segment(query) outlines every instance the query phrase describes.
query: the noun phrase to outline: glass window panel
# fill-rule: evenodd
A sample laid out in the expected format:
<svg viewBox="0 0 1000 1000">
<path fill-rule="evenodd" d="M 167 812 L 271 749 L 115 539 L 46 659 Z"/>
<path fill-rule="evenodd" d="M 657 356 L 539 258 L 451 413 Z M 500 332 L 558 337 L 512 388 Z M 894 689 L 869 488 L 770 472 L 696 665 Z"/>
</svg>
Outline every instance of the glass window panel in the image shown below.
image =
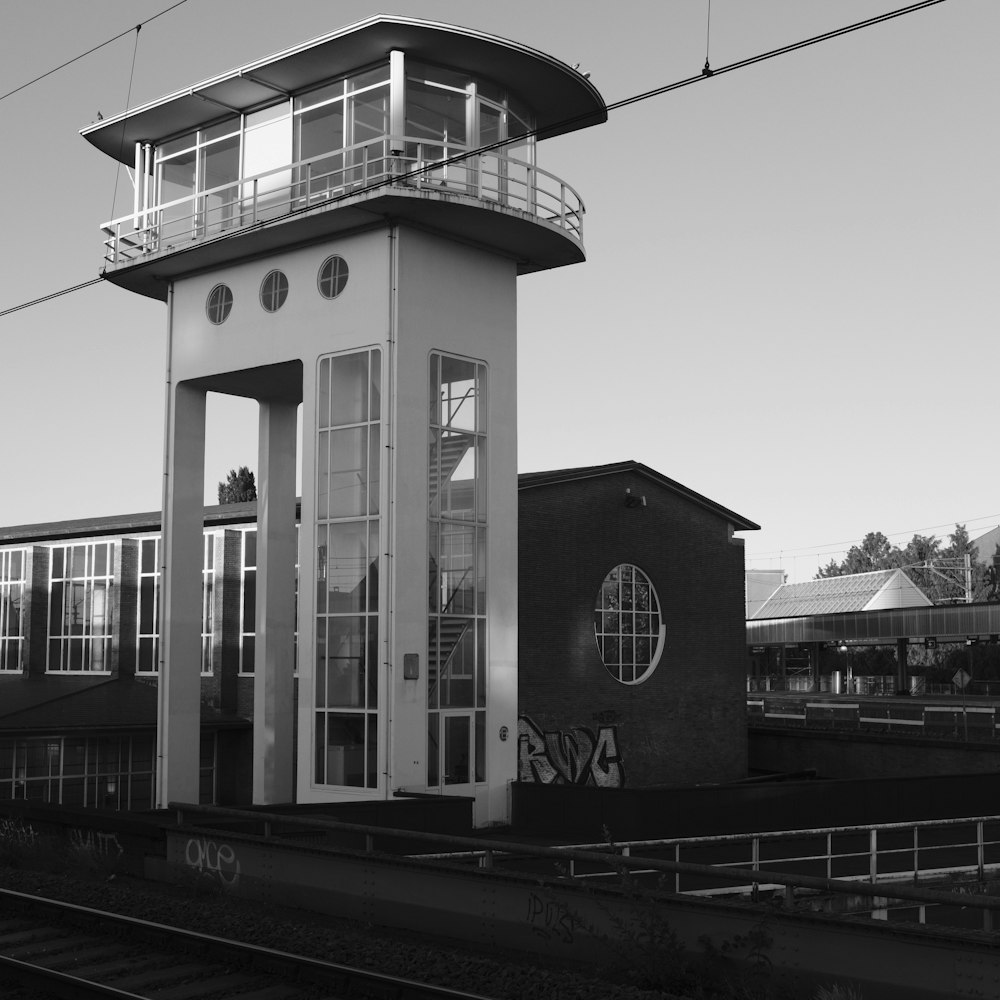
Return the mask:
<svg viewBox="0 0 1000 1000">
<path fill-rule="evenodd" d="M 330 517 L 360 516 L 367 512 L 367 488 L 368 426 L 335 429 L 331 434 L 330 479 Z"/>
<path fill-rule="evenodd" d="M 239 222 L 240 176 L 240 136 L 236 136 L 214 143 L 203 150 L 201 161 L 200 191 L 213 191 L 204 198 L 202 208 L 204 215 L 203 222 L 210 230 L 229 227 Z"/>
<path fill-rule="evenodd" d="M 486 721 L 485 712 L 477 712 L 475 716 L 475 781 L 480 782 L 486 781 L 486 746 L 485 733 Z"/>
<path fill-rule="evenodd" d="M 486 640 L 486 630 L 484 621 L 478 621 L 476 625 L 477 640 L 476 645 L 476 706 L 483 709 L 486 704 L 486 667 L 487 663 Z"/>
<path fill-rule="evenodd" d="M 447 356 L 441 356 L 441 367 L 440 425 L 457 429 L 476 430 L 475 372 L 476 366 L 473 362 Z"/>
<path fill-rule="evenodd" d="M 367 351 L 348 354 L 332 358 L 332 390 L 331 394 L 332 410 L 331 426 L 340 426 L 367 421 L 368 417 L 369 359 Z"/>
<path fill-rule="evenodd" d="M 370 395 L 370 420 L 380 420 L 381 382 L 381 351 L 375 348 L 371 353 L 371 369 L 370 374 L 371 378 Z"/>
<path fill-rule="evenodd" d="M 444 765 L 444 781 L 445 785 L 458 784 L 467 784 L 470 780 L 470 763 L 469 759 L 470 741 L 470 718 L 463 716 L 445 716 Z"/>
<path fill-rule="evenodd" d="M 255 669 L 255 638 L 253 635 L 243 636 L 243 642 L 241 662 L 241 673 L 253 673 Z"/>
<path fill-rule="evenodd" d="M 369 521 L 368 564 L 368 611 L 377 613 L 379 606 L 379 560 L 380 556 L 379 543 L 379 524 L 377 520 Z"/>
<path fill-rule="evenodd" d="M 363 787 L 365 783 L 366 714 L 327 713 L 326 718 L 326 732 L 325 759 L 326 784 Z"/>
<path fill-rule="evenodd" d="M 368 616 L 367 621 L 368 634 L 367 641 L 367 706 L 369 710 L 377 709 L 378 703 L 379 654 L 380 648 L 378 640 L 378 616 Z"/>
<path fill-rule="evenodd" d="M 330 516 L 329 489 L 329 459 L 330 433 L 324 430 L 319 432 L 318 437 L 317 472 L 317 519 L 324 520 Z"/>
<path fill-rule="evenodd" d="M 139 643 L 139 652 L 137 668 L 140 672 L 153 672 L 157 667 L 154 657 L 154 640 L 151 638 L 140 638 Z"/>
<path fill-rule="evenodd" d="M 256 593 L 256 570 L 247 570 L 244 575 L 243 588 L 243 631 L 247 633 L 255 633 Z"/>
<path fill-rule="evenodd" d="M 328 539 L 327 568 L 328 609 L 332 613 L 364 611 L 367 603 L 367 586 L 370 569 L 367 548 L 367 521 L 356 521 L 330 525 Z"/>
<path fill-rule="evenodd" d="M 440 781 L 440 757 L 439 734 L 439 716 L 435 711 L 428 714 L 428 743 L 427 766 L 427 785 L 433 787 L 439 786 Z"/>
<path fill-rule="evenodd" d="M 59 579 L 63 578 L 64 555 L 64 550 L 61 546 L 51 549 L 51 579 Z"/>
<path fill-rule="evenodd" d="M 378 765 L 377 742 L 377 715 L 368 712 L 365 717 L 367 725 L 367 787 L 376 788 L 378 783 L 377 770 Z"/>
<path fill-rule="evenodd" d="M 256 530 L 244 532 L 244 567 L 255 567 L 257 564 L 257 539 Z"/>
<path fill-rule="evenodd" d="M 364 707 L 365 687 L 365 619 L 359 616 L 329 618 L 327 625 L 327 696 L 326 705 L 332 707 Z"/>
<path fill-rule="evenodd" d="M 355 74 L 347 79 L 346 83 L 348 91 L 357 91 L 387 81 L 389 74 L 388 63 L 383 63 L 373 68 Z"/>
<path fill-rule="evenodd" d="M 72 548 L 71 565 L 71 570 L 68 575 L 73 578 L 83 578 L 87 575 L 86 570 L 86 555 L 87 547 L 83 545 L 77 545 Z"/>
<path fill-rule="evenodd" d="M 236 134 L 238 135 L 240 127 L 240 118 L 237 116 L 232 116 L 202 130 L 200 136 L 201 141 L 205 143 L 209 143 L 228 135 Z"/>
<path fill-rule="evenodd" d="M 318 428 L 325 428 L 329 426 L 330 414 L 330 358 L 323 358 L 320 363 L 318 386 L 317 424 Z"/>
<path fill-rule="evenodd" d="M 320 524 L 317 528 L 317 603 L 316 612 L 318 616 L 327 613 L 327 600 L 329 572 L 328 559 L 328 527 Z"/>
<path fill-rule="evenodd" d="M 156 540 L 152 539 L 146 539 L 141 541 L 141 573 L 153 573 L 156 569 Z"/>
<path fill-rule="evenodd" d="M 155 613 L 155 577 L 145 576 L 140 579 L 139 602 L 140 606 L 139 623 L 139 633 L 147 635 L 152 634 L 155 629 L 154 617 Z"/>
<path fill-rule="evenodd" d="M 369 428 L 368 492 L 368 515 L 375 515 L 379 513 L 380 466 L 381 451 L 380 444 L 380 428 L 378 424 L 371 424 Z"/>
<path fill-rule="evenodd" d="M 333 83 L 326 84 L 296 98 L 295 103 L 295 111 L 299 112 L 336 99 L 343 97 L 345 90 L 345 81 L 341 79 Z"/>
<path fill-rule="evenodd" d="M 19 550 L 14 550 L 9 553 L 9 571 L 8 580 L 19 581 L 23 579 L 23 553 Z"/>
</svg>

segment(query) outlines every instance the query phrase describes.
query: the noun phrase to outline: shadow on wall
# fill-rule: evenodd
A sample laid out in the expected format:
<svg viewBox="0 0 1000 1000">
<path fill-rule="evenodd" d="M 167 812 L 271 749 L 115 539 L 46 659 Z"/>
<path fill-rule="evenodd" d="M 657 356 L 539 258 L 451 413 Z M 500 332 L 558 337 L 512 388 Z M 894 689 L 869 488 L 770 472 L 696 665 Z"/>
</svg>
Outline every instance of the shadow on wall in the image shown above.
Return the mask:
<svg viewBox="0 0 1000 1000">
<path fill-rule="evenodd" d="M 612 725 L 601 726 L 596 733 L 584 726 L 542 732 L 528 716 L 520 716 L 518 722 L 518 777 L 521 782 L 548 784 L 566 784 L 616 788 L 625 788 L 625 770 L 618 748 L 617 727 Z"/>
</svg>

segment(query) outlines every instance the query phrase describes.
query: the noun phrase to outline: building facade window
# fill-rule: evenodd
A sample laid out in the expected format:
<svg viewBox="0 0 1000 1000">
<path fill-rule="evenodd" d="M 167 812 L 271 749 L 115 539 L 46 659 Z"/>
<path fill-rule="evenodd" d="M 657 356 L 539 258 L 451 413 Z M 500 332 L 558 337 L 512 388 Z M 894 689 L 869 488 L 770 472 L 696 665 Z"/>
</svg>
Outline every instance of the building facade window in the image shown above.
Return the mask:
<svg viewBox="0 0 1000 1000">
<path fill-rule="evenodd" d="M 276 312 L 284 303 L 287 298 L 289 288 L 287 276 L 281 270 L 271 270 L 263 279 L 260 290 L 260 301 L 264 310 L 271 313 Z"/>
<path fill-rule="evenodd" d="M 378 783 L 378 735 L 380 620 L 379 616 L 381 439 L 381 351 L 375 348 L 320 358 L 317 395 L 316 598 L 315 782 L 319 785 L 376 788 Z"/>
<path fill-rule="evenodd" d="M 253 674 L 255 667 L 255 635 L 257 558 L 257 532 L 256 528 L 242 531 L 241 548 L 241 603 L 240 626 L 240 673 Z"/>
<path fill-rule="evenodd" d="M 95 807 L 119 810 L 148 810 L 155 807 L 155 736 L 151 733 L 116 736 L 64 736 L 0 740 L 0 801 L 17 799 L 75 807 Z M 216 740 L 214 734 L 204 733 L 200 739 L 200 802 L 215 802 Z"/>
<path fill-rule="evenodd" d="M 211 290 L 206 301 L 206 311 L 209 321 L 215 325 L 220 325 L 229 317 L 233 304 L 233 295 L 231 290 L 226 284 L 217 284 Z"/>
<path fill-rule="evenodd" d="M 98 542 L 52 547 L 51 551 L 51 566 L 49 606 L 48 672 L 104 672 L 111 668 L 113 570 L 115 542 Z"/>
<path fill-rule="evenodd" d="M 139 580 L 136 673 L 156 674 L 159 667 L 159 610 L 161 579 L 161 539 L 159 535 L 139 539 Z M 214 533 L 206 533 L 203 539 L 201 669 L 203 675 L 212 673 L 214 618 Z"/>
<path fill-rule="evenodd" d="M 487 639 L 486 549 L 487 533 L 486 482 L 486 364 L 436 353 L 430 357 L 428 586 L 429 604 L 427 668 L 428 684 L 428 786 L 465 785 L 486 780 L 485 735 Z"/>
<path fill-rule="evenodd" d="M 349 275 L 349 268 L 346 260 L 338 255 L 334 255 L 327 258 L 320 267 L 317 282 L 320 293 L 324 298 L 333 299 L 340 295 L 346 285 Z"/>
<path fill-rule="evenodd" d="M 6 549 L 0 551 L 0 672 L 21 672 L 24 640 L 24 629 L 23 616 L 29 549 Z"/>
<path fill-rule="evenodd" d="M 656 667 L 662 655 L 665 633 L 659 602 L 653 584 L 642 570 L 632 564 L 620 564 L 605 577 L 598 595 L 594 618 L 597 645 L 606 668 L 615 679 L 625 684 L 637 684 L 647 679 Z"/>
</svg>

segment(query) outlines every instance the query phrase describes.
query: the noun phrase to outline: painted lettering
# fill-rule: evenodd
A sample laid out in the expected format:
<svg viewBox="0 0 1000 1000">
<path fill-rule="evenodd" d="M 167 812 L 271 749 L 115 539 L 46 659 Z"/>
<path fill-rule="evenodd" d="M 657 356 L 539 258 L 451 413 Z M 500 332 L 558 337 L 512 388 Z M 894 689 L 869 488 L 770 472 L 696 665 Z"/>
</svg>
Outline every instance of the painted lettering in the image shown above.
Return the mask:
<svg viewBox="0 0 1000 1000">
<path fill-rule="evenodd" d="M 616 726 L 602 725 L 596 735 L 587 727 L 574 727 L 567 730 L 541 731 L 529 717 L 521 716 L 518 721 L 518 741 L 519 781 L 546 784 L 577 784 L 604 787 L 625 787 L 624 767 L 618 747 Z"/>
<path fill-rule="evenodd" d="M 69 837 L 71 845 L 75 850 L 82 851 L 104 858 L 111 857 L 120 857 L 124 852 L 115 832 L 94 831 L 89 829 L 74 828 L 70 830 Z"/>
<path fill-rule="evenodd" d="M 234 848 L 228 844 L 218 844 L 214 841 L 203 838 L 189 838 L 185 851 L 185 863 L 197 871 L 211 876 L 219 881 L 226 888 L 234 887 L 238 883 L 240 876 L 240 863 Z"/>
<path fill-rule="evenodd" d="M 543 898 L 533 891 L 528 897 L 527 922 L 535 934 L 547 941 L 556 940 L 570 945 L 574 939 L 574 928 L 572 916 L 565 904 Z"/>
</svg>

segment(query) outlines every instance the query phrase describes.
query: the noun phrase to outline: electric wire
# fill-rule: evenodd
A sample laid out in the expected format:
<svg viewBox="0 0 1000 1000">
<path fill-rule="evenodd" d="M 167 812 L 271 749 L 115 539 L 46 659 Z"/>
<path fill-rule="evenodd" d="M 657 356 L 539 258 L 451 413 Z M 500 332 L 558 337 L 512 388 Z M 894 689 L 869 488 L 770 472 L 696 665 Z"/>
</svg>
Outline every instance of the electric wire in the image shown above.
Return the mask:
<svg viewBox="0 0 1000 1000">
<path fill-rule="evenodd" d="M 946 0 L 921 0 L 906 6 L 722 66 L 708 74 L 700 73 L 605 105 L 606 112 L 610 113 L 737 69 L 741 69 L 907 15 L 946 2 Z M 327 199 L 323 205 L 328 206 L 406 181 L 497 149 L 546 134 L 556 133 L 593 120 L 593 112 L 563 118 L 540 129 L 533 129 L 432 162 L 404 173 L 393 175 L 364 187 Z M 255 229 L 269 228 L 312 209 L 305 205 L 249 227 Z M 1 317 L 85 286 L 94 282 L 86 282 L 27 303 L 0 311 Z M 224 232 L 215 237 L 202 241 L 204 245 L 238 238 L 246 232 L 247 227 Z M 182 0 L 161 13 L 166 13 L 187 0 Z"/>
<path fill-rule="evenodd" d="M 135 38 L 125 108 L 126 116 L 130 107 L 132 89 L 139 37 L 142 26 L 140 22 L 135 28 Z M 114 217 L 117 200 L 118 186 L 121 174 L 121 160 L 124 152 L 125 132 L 123 127 L 120 142 L 117 168 L 115 174 L 115 181 L 111 207 L 111 216 Z"/>
<path fill-rule="evenodd" d="M 168 13 L 187 2 L 187 0 L 178 0 L 178 2 L 141 22 L 137 25 L 128 29 L 55 67 L 0 96 L 1 101 L 16 94 L 30 86 L 118 40 L 147 24 Z"/>
</svg>

